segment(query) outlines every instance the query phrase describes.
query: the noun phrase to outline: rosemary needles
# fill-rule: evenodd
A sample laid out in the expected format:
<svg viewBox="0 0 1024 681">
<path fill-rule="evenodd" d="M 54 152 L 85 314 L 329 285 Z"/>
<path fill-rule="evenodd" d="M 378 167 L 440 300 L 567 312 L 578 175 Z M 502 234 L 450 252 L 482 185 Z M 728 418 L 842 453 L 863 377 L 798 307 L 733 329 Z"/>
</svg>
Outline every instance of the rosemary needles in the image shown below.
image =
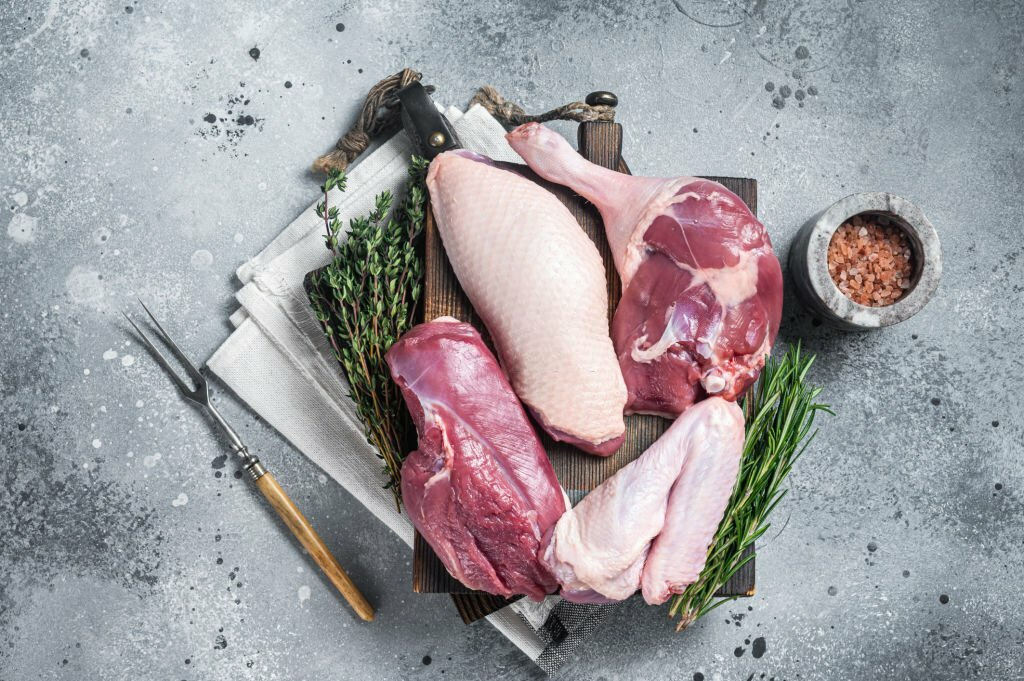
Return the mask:
<svg viewBox="0 0 1024 681">
<path fill-rule="evenodd" d="M 389 191 L 377 196 L 375 207 L 368 215 L 350 220 L 348 238 L 342 238 L 343 226 L 336 207 L 328 206 L 328 193 L 335 188 L 344 191 L 346 179 L 342 171 L 332 171 L 322 188 L 324 199 L 317 207 L 317 214 L 325 223 L 327 248 L 334 254 L 329 264 L 307 276 L 307 290 L 311 305 L 342 368 L 367 437 L 382 459 L 388 488 L 393 492 L 397 508 L 401 509 L 400 470 L 404 456 L 409 417 L 399 390 L 392 380 L 384 358 L 386 352 L 412 325 L 422 286 L 422 260 L 417 252 L 416 241 L 423 228 L 427 194 L 424 183 L 427 161 L 413 156 L 407 195 L 392 213 L 394 200 Z"/>
<path fill-rule="evenodd" d="M 680 616 L 677 629 L 681 630 L 731 598 L 716 598 L 715 594 L 754 554 L 743 554 L 769 527 L 768 516 L 787 493 L 780 487 L 796 461 L 813 438 L 813 422 L 817 412 L 833 413 L 828 405 L 816 402 L 821 389 L 806 384 L 806 377 L 815 357 L 802 355 L 800 346 L 791 346 L 782 358 L 768 360 L 757 383 L 743 400 L 746 434 L 739 475 L 725 514 L 709 550 L 706 564 L 698 579 L 672 600 L 669 611 L 670 617 Z"/>
</svg>

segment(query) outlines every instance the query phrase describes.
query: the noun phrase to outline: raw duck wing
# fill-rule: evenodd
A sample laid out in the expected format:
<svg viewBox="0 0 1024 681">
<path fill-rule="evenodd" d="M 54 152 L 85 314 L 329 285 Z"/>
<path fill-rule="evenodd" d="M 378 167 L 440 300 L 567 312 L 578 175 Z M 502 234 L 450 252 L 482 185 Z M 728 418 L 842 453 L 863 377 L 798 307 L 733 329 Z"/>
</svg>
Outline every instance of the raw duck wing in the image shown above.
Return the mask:
<svg viewBox="0 0 1024 681">
<path fill-rule="evenodd" d="M 606 277 L 598 251 L 569 212 L 552 193 L 514 171 L 472 152 L 456 151 L 443 153 L 432 161 L 427 178 L 434 213 L 447 255 L 459 282 L 493 338 L 501 362 L 516 392 L 554 439 L 572 443 L 594 454 L 609 455 L 619 448 L 624 435 L 623 413 L 627 392 L 608 331 Z"/>
<path fill-rule="evenodd" d="M 613 319 L 612 336 L 629 393 L 627 412 L 675 416 L 708 394 L 734 400 L 756 380 L 778 332 L 782 306 L 782 275 L 765 228 L 738 197 L 719 183 L 691 177 L 664 179 L 637 177 L 615 172 L 585 161 L 559 134 L 533 122 L 508 133 L 508 142 L 540 177 L 570 187 L 599 208 L 624 292 Z"/>
<path fill-rule="evenodd" d="M 542 557 L 562 585 L 562 597 L 577 602 L 605 602 L 623 600 L 637 591 L 651 561 L 652 551 L 658 548 L 659 573 L 651 572 L 652 586 L 660 573 L 678 583 L 669 552 L 678 551 L 685 561 L 686 575 L 691 571 L 699 556 L 707 553 L 707 543 L 703 540 L 709 526 L 712 536 L 724 512 L 724 504 L 715 516 L 714 507 L 695 512 L 685 498 L 695 490 L 699 494 L 696 503 L 718 500 L 718 492 L 728 498 L 732 490 L 737 470 L 731 453 L 734 443 L 743 439 L 743 417 L 737 404 L 715 397 L 700 402 L 678 418 L 647 451 L 596 488 L 558 521 Z M 663 535 L 668 539 L 659 545 Z"/>
<path fill-rule="evenodd" d="M 449 317 L 418 325 L 409 331 L 387 352 L 386 359 L 416 424 L 420 447 L 406 458 L 402 470 L 402 496 L 411 520 L 453 576 L 468 587 L 507 597 L 521 593 L 538 600 L 557 588 L 557 581 L 539 559 L 541 543 L 567 507 L 552 467 L 531 423 L 499 366 L 474 328 Z"/>
<path fill-rule="evenodd" d="M 722 401 L 718 398 L 711 398 L 701 403 L 717 402 L 721 408 L 715 410 L 714 418 L 719 422 L 712 428 L 718 436 L 693 442 L 669 497 L 665 525 L 652 543 L 643 568 L 641 583 L 644 600 L 651 605 L 664 603 L 671 595 L 680 593 L 697 579 L 706 562 L 709 547 L 724 515 L 738 475 L 744 440 L 744 421 L 742 411 L 735 403 Z"/>
</svg>

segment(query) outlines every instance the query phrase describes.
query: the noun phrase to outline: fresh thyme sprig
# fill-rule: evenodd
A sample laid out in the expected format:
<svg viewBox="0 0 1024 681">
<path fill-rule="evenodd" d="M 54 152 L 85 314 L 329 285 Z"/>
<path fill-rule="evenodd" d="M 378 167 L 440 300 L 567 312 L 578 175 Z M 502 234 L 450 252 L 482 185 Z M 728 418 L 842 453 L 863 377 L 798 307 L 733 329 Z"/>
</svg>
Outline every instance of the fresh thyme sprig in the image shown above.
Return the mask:
<svg viewBox="0 0 1024 681">
<path fill-rule="evenodd" d="M 366 216 L 351 219 L 347 238 L 340 239 L 343 228 L 336 206 L 328 206 L 328 193 L 335 188 L 344 191 L 347 178 L 342 171 L 332 171 L 322 187 L 324 199 L 317 207 L 317 215 L 324 220 L 326 245 L 333 254 L 331 263 L 309 276 L 308 294 L 312 307 L 343 370 L 367 437 L 383 461 L 387 488 L 392 489 L 397 507 L 401 510 L 400 471 L 405 454 L 405 435 L 408 431 L 409 417 L 399 390 L 391 378 L 383 355 L 412 325 L 422 286 L 422 260 L 417 252 L 416 241 L 423 228 L 427 193 L 424 184 L 427 161 L 413 156 L 406 197 L 389 218 L 394 201 L 390 191 L 377 195 L 374 209 Z"/>
<path fill-rule="evenodd" d="M 757 384 L 744 399 L 743 405 L 746 427 L 746 435 L 738 478 L 723 519 L 712 542 L 705 566 L 697 580 L 672 600 L 669 612 L 671 617 L 680 616 L 677 630 L 683 629 L 705 614 L 735 597 L 716 598 L 715 594 L 753 555 L 744 556 L 744 551 L 769 529 L 768 516 L 787 493 L 780 487 L 796 461 L 813 439 L 812 425 L 817 412 L 833 413 L 828 405 L 816 402 L 821 389 L 806 384 L 806 377 L 815 357 L 802 355 L 800 346 L 790 346 L 783 358 L 768 360 Z"/>
</svg>

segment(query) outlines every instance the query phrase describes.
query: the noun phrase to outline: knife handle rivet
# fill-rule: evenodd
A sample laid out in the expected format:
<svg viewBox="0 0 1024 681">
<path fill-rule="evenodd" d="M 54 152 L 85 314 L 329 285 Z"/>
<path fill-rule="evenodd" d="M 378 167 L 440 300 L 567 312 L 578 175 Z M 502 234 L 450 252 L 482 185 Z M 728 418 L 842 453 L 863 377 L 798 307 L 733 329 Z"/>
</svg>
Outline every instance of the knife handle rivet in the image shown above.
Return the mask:
<svg viewBox="0 0 1024 681">
<path fill-rule="evenodd" d="M 434 148 L 438 148 L 445 144 L 446 140 L 445 136 L 442 132 L 438 131 L 430 134 L 428 141 L 429 145 Z"/>
</svg>

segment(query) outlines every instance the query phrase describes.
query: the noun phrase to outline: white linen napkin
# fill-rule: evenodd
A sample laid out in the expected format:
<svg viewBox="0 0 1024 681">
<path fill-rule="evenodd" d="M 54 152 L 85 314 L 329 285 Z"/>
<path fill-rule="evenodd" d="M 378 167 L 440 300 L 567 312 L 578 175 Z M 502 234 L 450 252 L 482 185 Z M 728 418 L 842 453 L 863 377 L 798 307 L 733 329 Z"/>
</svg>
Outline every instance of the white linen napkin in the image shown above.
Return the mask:
<svg viewBox="0 0 1024 681">
<path fill-rule="evenodd" d="M 366 440 L 343 378 L 310 307 L 302 284 L 305 274 L 327 264 L 330 255 L 324 244 L 323 221 L 315 215 L 316 201 L 260 253 L 239 268 L 236 274 L 243 284 L 236 296 L 242 307 L 230 317 L 237 328 L 206 365 L 244 401 L 411 546 L 414 530 L 407 516 L 396 511 L 390 491 L 382 488 L 381 465 L 372 447 Z M 576 608 L 552 596 L 539 605 L 523 600 L 490 615 L 487 619 L 538 665 L 550 673 L 563 663 L 570 652 L 603 617 L 599 609 Z M 329 198 L 343 224 L 373 209 L 375 196 L 387 189 L 398 196 L 405 184 L 412 147 L 404 132 L 398 134 L 360 161 L 349 173 L 346 192 L 333 190 Z M 499 160 L 520 161 L 504 139 L 505 129 L 483 109 L 477 105 L 464 114 L 453 106 L 444 111 L 465 147 Z"/>
</svg>

